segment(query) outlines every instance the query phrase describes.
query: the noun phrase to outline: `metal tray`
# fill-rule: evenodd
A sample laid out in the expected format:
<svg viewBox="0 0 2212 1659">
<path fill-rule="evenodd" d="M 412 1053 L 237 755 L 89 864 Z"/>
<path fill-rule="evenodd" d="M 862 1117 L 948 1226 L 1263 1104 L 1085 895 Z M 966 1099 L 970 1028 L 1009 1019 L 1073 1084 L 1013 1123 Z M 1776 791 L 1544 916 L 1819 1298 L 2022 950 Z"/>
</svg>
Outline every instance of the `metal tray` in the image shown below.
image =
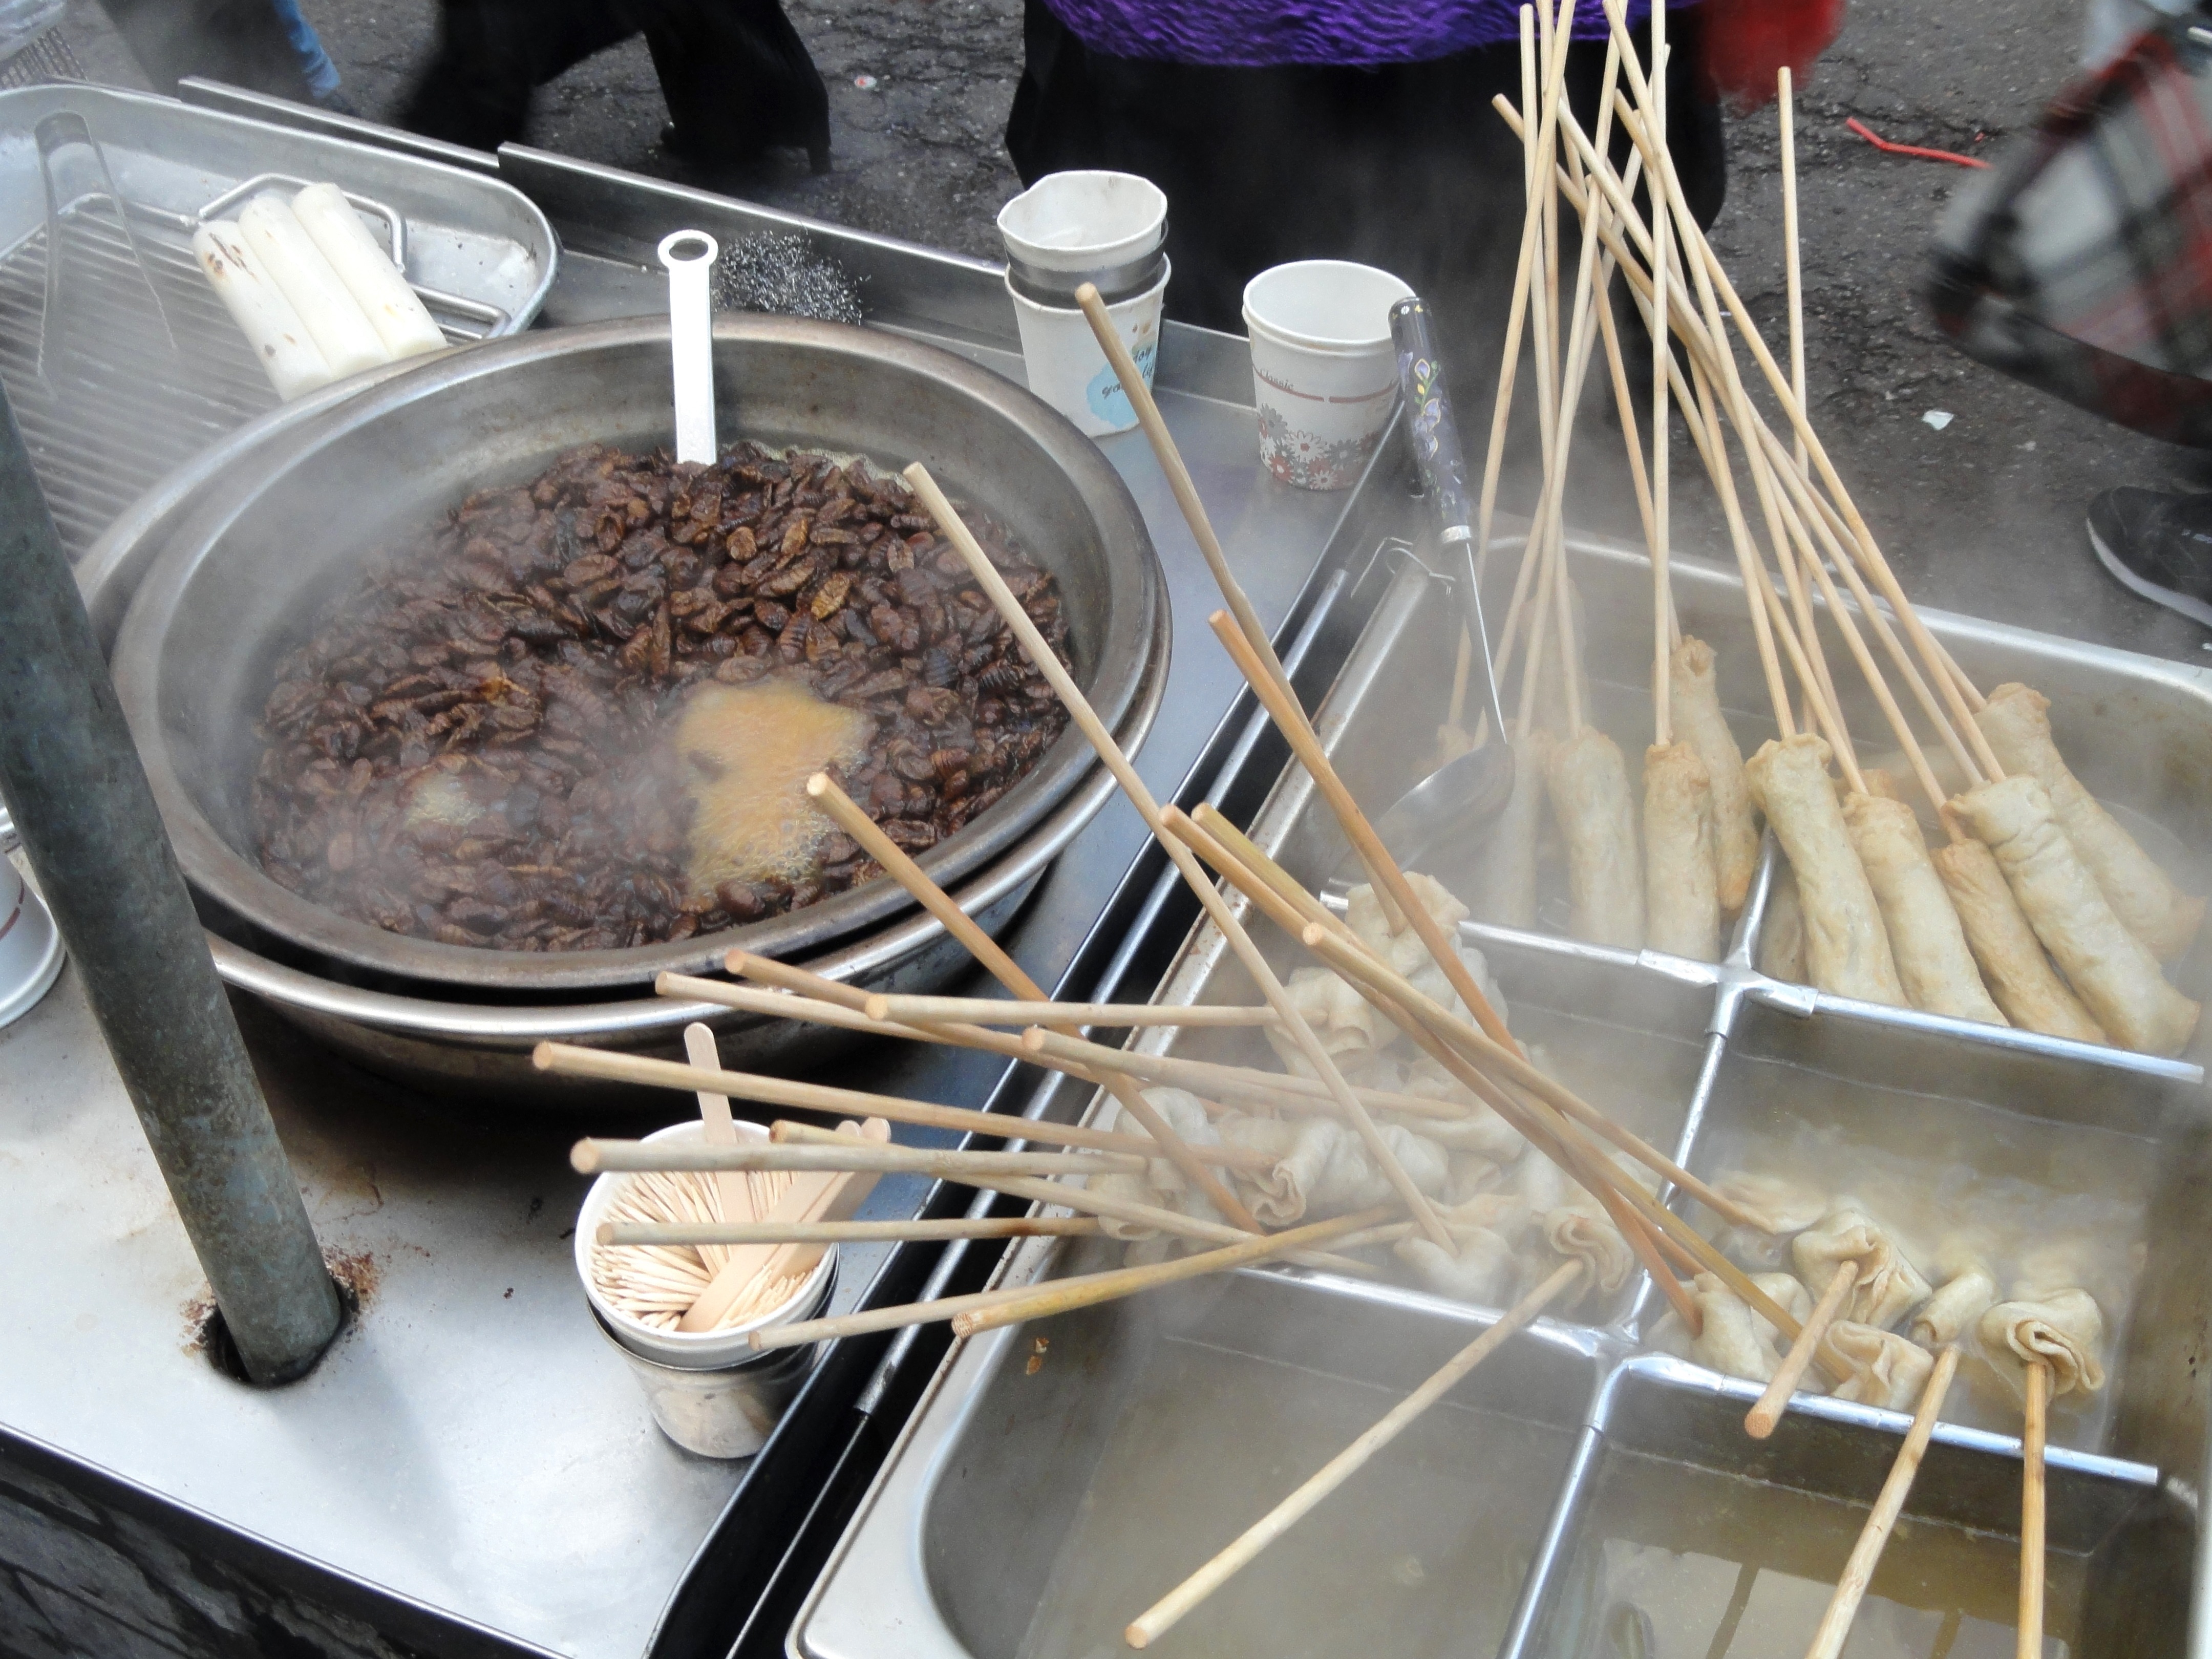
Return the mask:
<svg viewBox="0 0 2212 1659">
<path fill-rule="evenodd" d="M 80 556 L 111 520 L 174 466 L 277 404 L 244 340 L 199 271 L 188 246 L 191 226 L 258 183 L 328 179 L 386 210 L 403 233 L 407 272 L 453 341 L 517 333 L 535 319 L 556 276 L 558 245 L 544 215 L 515 188 L 477 173 L 349 140 L 307 133 L 126 90 L 67 83 L 0 93 L 0 378 L 31 449 L 66 549 Z M 66 313 L 82 321 L 87 359 L 64 375 L 40 368 L 47 307 L 48 207 L 36 129 L 56 113 L 82 118 L 130 213 L 118 222 L 98 183 L 54 204 L 63 228 Z M 132 271 L 133 243 L 146 280 Z M 159 338 L 165 319 L 173 353 Z"/>
<path fill-rule="evenodd" d="M 1703 1174 L 1813 1162 L 1830 1193 L 1860 1184 L 1907 1234 L 2002 1196 L 2014 1233 L 2092 1231 L 2088 1275 L 2108 1313 L 2106 1391 L 2051 1415 L 2050 1637 L 2069 1654 L 2212 1653 L 2212 1629 L 2197 1631 L 2196 1504 L 2206 1469 L 2206 1401 L 2197 1353 L 2212 1316 L 2212 1218 L 2193 1197 L 2212 1167 L 2201 1069 L 1828 999 L 1753 972 L 1764 875 L 1726 965 L 1602 950 L 1541 933 L 1465 926 L 1490 960 L 1518 1033 L 1547 1046 L 1568 1079 Z M 1521 1337 L 1449 1398 L 1446 1416 L 1339 1494 L 1163 1644 L 1170 1650 L 1598 1656 L 1802 1650 L 1906 1425 L 1902 1415 L 1824 1398 L 1804 1399 L 1763 1446 L 1741 1429 L 1757 1387 L 1638 1348 L 1637 1333 L 1664 1307 L 1640 1279 L 1616 1304 Z M 1119 1651 L 1118 1631 L 1493 1316 L 1412 1290 L 1281 1268 L 1002 1332 L 956 1346 L 792 1633 L 790 1651 L 815 1659 L 902 1653 L 1033 1659 Z M 1978 1362 L 1967 1362 L 1861 1621 L 1856 1652 L 2009 1652 L 2020 1488 L 2018 1418 Z M 2063 697 L 2062 737 L 2090 782 L 2194 838 L 2211 803 L 2187 787 L 2212 734 L 2202 675 L 2150 659 L 1929 613 L 1928 623 L 1978 680 L 2023 677 Z M 1452 607 L 1432 603 L 1427 571 L 1409 568 L 1386 598 L 1320 714 L 1321 734 L 1356 793 L 1383 799 L 1418 772 L 1449 674 Z M 1684 624 L 1721 650 L 1724 699 L 1739 710 L 1759 690 L 1734 576 L 1686 561 L 1676 575 Z M 1585 544 L 1573 559 L 1594 617 L 1591 663 L 1640 661 L 1628 618 L 1640 621 L 1649 566 L 1625 550 Z M 1303 771 L 1290 770 L 1253 823 L 1254 838 L 1310 882 L 1332 866 L 1340 844 Z M 1250 1001 L 1254 992 L 1211 927 L 1200 927 L 1158 990 L 1164 1003 Z M 1618 739 L 1639 741 L 1649 703 L 1638 687 L 1599 683 L 1596 711 Z M 1081 1269 L 1086 1251 L 1037 1242 L 1009 1252 L 1004 1282 Z M 1249 1034 L 1151 1032 L 1146 1044 L 1193 1054 L 1248 1054 Z"/>
</svg>

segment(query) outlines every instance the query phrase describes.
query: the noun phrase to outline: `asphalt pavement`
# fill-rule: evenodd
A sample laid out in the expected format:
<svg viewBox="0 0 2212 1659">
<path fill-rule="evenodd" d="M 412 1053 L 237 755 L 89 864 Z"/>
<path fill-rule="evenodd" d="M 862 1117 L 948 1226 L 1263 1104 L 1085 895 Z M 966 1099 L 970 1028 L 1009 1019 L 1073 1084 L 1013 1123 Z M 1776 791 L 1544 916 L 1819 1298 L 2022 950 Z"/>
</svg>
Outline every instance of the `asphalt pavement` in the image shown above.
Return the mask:
<svg viewBox="0 0 2212 1659">
<path fill-rule="evenodd" d="M 2082 0 L 1990 0 L 1973 7 L 1930 7 L 1917 0 L 1852 0 L 1843 35 L 1800 88 L 1798 138 L 1808 380 L 1816 424 L 1909 588 L 1925 603 L 2199 661 L 2204 630 L 2130 596 L 2093 562 L 2081 528 L 2089 497 L 2109 484 L 2212 488 L 2207 459 L 2121 431 L 1964 360 L 1936 333 L 1918 292 L 1932 228 L 1972 173 L 1952 164 L 1885 155 L 1844 128 L 1850 116 L 1893 140 L 1986 155 L 2022 131 L 2075 70 Z M 830 89 L 835 165 L 817 177 L 794 155 L 717 187 L 844 223 L 987 256 L 995 252 L 993 215 L 1019 186 L 1001 138 L 1021 59 L 1020 0 L 787 0 Z M 656 145 L 665 112 L 643 43 L 635 40 L 578 65 L 541 93 L 530 142 L 649 173 L 682 174 Z M 1741 289 L 1780 342 L 1784 319 L 1778 153 L 1772 108 L 1732 118 L 1729 198 L 1713 234 Z M 434 38 L 435 0 L 302 0 L 356 104 L 369 116 L 389 116 Z M 1571 514 L 1594 527 L 1632 530 L 1617 443 L 1586 442 Z M 102 78 L 134 79 L 133 70 L 90 0 L 72 0 L 69 34 L 81 58 Z M 1724 550 L 1717 514 L 1702 480 L 1680 482 L 1678 544 Z"/>
</svg>

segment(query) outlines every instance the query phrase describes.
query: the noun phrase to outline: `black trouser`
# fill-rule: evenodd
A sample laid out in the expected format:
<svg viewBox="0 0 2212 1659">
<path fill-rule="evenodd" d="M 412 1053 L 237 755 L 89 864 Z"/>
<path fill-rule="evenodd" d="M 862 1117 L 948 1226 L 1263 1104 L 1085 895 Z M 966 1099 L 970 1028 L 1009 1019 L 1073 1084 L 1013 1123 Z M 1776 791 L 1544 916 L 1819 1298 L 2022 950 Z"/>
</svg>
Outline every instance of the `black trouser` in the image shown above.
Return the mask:
<svg viewBox="0 0 2212 1659">
<path fill-rule="evenodd" d="M 817 167 L 826 164 L 830 141 L 827 92 L 804 44 L 776 0 L 442 0 L 440 50 L 408 97 L 401 123 L 414 131 L 487 150 L 524 135 L 534 89 L 586 58 L 642 31 L 685 155 L 711 164 L 750 161 L 771 144 L 805 147 Z"/>
<path fill-rule="evenodd" d="M 1170 198 L 1168 314 L 1204 326 L 1242 333 L 1242 289 L 1255 274 L 1284 261 L 1320 257 L 1353 258 L 1393 271 L 1431 300 L 1453 362 L 1494 363 L 1502 343 L 1525 207 L 1522 145 L 1490 103 L 1495 93 L 1521 102 L 1518 46 L 1478 48 L 1430 62 L 1368 69 L 1326 67 L 1218 68 L 1117 58 L 1089 51 L 1039 0 L 1026 0 L 1024 70 L 1007 128 L 1007 147 L 1024 182 L 1060 169 L 1107 167 L 1147 176 Z M 1710 224 L 1725 195 L 1725 161 L 1717 102 L 1698 87 L 1698 9 L 1669 12 L 1669 136 L 1677 169 L 1698 220 Z M 1604 57 L 1603 42 L 1583 42 L 1570 53 L 1566 85 L 1577 115 L 1591 131 Z"/>
</svg>

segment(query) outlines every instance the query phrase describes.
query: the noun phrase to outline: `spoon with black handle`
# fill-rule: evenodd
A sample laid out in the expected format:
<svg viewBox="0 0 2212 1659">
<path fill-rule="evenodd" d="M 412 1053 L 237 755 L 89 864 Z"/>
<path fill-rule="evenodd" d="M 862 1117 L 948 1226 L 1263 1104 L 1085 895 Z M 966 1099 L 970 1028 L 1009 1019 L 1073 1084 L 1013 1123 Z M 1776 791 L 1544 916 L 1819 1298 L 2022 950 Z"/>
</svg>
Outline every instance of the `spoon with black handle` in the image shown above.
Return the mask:
<svg viewBox="0 0 2212 1659">
<path fill-rule="evenodd" d="M 1490 729 L 1486 743 L 1429 775 L 1375 821 L 1376 832 L 1401 867 L 1419 862 L 1446 837 L 1468 838 L 1506 805 L 1513 787 L 1514 755 L 1503 736 L 1505 726 L 1476 574 L 1475 549 L 1464 460 L 1425 303 L 1411 296 L 1391 307 L 1390 321 L 1409 435 L 1424 489 L 1437 521 L 1443 566 L 1461 601 L 1465 627 L 1474 645 L 1487 698 Z M 1334 876 L 1340 881 L 1358 879 L 1359 864 L 1354 854 L 1340 863 Z"/>
</svg>

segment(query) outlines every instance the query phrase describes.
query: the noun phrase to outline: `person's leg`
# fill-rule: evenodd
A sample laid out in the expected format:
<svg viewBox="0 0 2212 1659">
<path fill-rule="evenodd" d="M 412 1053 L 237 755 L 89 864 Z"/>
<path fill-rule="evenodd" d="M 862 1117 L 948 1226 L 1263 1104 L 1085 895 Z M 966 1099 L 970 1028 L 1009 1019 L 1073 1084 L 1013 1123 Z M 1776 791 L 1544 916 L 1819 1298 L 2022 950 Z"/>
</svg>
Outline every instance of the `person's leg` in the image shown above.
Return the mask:
<svg viewBox="0 0 2212 1659">
<path fill-rule="evenodd" d="M 1064 27 L 1040 0 L 1027 0 L 1024 23 L 1025 65 L 1006 131 L 1007 149 L 1025 183 L 1056 170 L 1105 168 L 1137 173 L 1155 182 L 1169 197 L 1167 251 L 1174 269 L 1164 301 L 1168 315 L 1180 321 L 1241 333 L 1243 287 L 1256 271 L 1316 247 L 1325 249 L 1340 233 L 1333 192 L 1311 189 L 1300 170 L 1329 144 L 1314 131 L 1330 113 L 1315 103 L 1305 70 L 1229 69 L 1124 59 L 1092 52 Z"/>
<path fill-rule="evenodd" d="M 1024 69 L 1007 128 L 1008 149 L 1024 181 L 1066 167 L 1112 167 L 1151 178 L 1170 198 L 1168 314 L 1180 320 L 1241 332 L 1243 285 L 1268 265 L 1310 256 L 1355 258 L 1391 270 L 1432 300 L 1465 397 L 1493 379 L 1525 209 L 1520 143 L 1489 105 L 1495 93 L 1520 101 L 1518 46 L 1483 47 L 1426 63 L 1369 70 L 1297 66 L 1228 70 L 1123 59 L 1090 52 L 1037 0 L 1027 0 Z M 1717 104 L 1696 85 L 1697 35 L 1676 12 L 1670 120 L 1678 171 L 1701 222 L 1717 214 L 1726 183 Z M 1592 124 L 1604 55 L 1601 43 L 1583 42 L 1571 58 L 1570 96 L 1586 126 Z"/>
<path fill-rule="evenodd" d="M 525 136 L 533 90 L 576 63 L 636 32 L 608 0 L 441 0 L 439 49 L 404 100 L 398 125 L 426 136 L 487 150 Z"/>
<path fill-rule="evenodd" d="M 652 0 L 636 9 L 671 115 L 677 153 L 708 166 L 740 165 L 756 161 L 770 146 L 787 145 L 806 149 L 815 172 L 828 170 L 830 142 L 827 90 L 805 44 L 776 0 Z"/>
<path fill-rule="evenodd" d="M 305 102 L 309 92 L 297 58 L 269 0 L 100 0 L 101 7 L 157 91 L 171 93 L 180 78 L 203 76 Z"/>
<path fill-rule="evenodd" d="M 325 52 L 316 32 L 300 10 L 297 0 L 271 0 L 272 8 L 296 55 L 311 96 L 319 103 L 326 103 L 337 94 L 341 82 L 339 72 Z"/>
</svg>

